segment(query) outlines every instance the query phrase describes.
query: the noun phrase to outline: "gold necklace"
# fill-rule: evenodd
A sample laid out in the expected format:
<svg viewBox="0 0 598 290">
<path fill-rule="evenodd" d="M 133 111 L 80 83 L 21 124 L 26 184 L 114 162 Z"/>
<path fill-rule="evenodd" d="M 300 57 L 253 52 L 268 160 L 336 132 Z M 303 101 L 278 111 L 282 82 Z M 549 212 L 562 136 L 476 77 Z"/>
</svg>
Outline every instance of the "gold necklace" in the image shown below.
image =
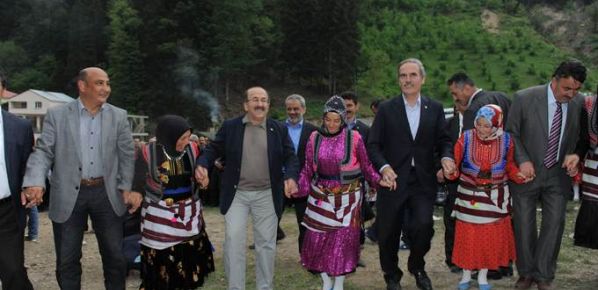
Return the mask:
<svg viewBox="0 0 598 290">
<path fill-rule="evenodd" d="M 167 168 L 168 174 L 172 176 L 176 175 L 180 175 L 184 173 L 184 167 L 182 159 L 186 152 L 184 149 L 179 156 L 173 158 L 167 153 L 164 147 L 165 146 L 161 146 L 164 154 L 169 164 L 169 168 Z"/>
</svg>

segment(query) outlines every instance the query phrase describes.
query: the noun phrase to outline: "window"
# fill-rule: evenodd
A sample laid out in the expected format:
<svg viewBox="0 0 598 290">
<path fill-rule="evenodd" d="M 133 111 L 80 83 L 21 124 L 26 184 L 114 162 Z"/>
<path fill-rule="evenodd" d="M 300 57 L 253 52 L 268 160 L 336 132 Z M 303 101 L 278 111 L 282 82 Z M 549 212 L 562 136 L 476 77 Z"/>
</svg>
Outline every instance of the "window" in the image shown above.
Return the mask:
<svg viewBox="0 0 598 290">
<path fill-rule="evenodd" d="M 17 109 L 26 109 L 27 107 L 27 102 L 11 102 L 12 108 Z"/>
<path fill-rule="evenodd" d="M 35 109 L 41 109 L 42 107 L 42 102 L 35 102 Z"/>
</svg>

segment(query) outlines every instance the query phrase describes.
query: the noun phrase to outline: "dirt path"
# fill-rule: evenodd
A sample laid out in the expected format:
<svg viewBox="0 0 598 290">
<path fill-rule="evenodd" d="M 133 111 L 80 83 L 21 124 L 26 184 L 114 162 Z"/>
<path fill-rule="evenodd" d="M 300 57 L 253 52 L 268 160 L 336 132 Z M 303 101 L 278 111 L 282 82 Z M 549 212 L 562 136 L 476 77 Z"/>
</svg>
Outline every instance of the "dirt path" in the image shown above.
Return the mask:
<svg viewBox="0 0 598 290">
<path fill-rule="evenodd" d="M 563 241 L 563 249 L 559 258 L 559 266 L 556 283 L 558 289 L 598 289 L 598 252 L 571 246 L 572 242 L 570 237 L 576 212 L 573 204 L 568 212 L 567 227 Z M 296 241 L 297 233 L 293 209 L 288 209 L 285 213 L 281 224 L 288 237 L 278 244 L 275 279 L 275 289 L 319 289 L 320 282 L 318 277 L 307 273 L 298 263 L 299 258 Z M 55 262 L 51 225 L 46 213 L 40 213 L 40 232 L 39 243 L 26 242 L 26 262 L 29 268 L 29 275 L 36 289 L 58 289 L 54 276 Z M 431 250 L 426 257 L 426 267 L 436 289 L 455 289 L 460 276 L 449 272 L 444 264 L 443 235 L 442 219 L 435 222 L 436 231 Z M 362 257 L 366 264 L 366 268 L 358 268 L 357 272 L 347 277 L 345 290 L 367 289 L 385 289 L 378 260 L 377 244 L 366 242 Z M 222 261 L 223 219 L 216 208 L 209 208 L 204 212 L 209 236 L 216 249 L 215 255 L 217 271 L 210 276 L 203 289 L 225 289 L 226 285 L 224 277 Z M 92 234 L 86 234 L 82 263 L 83 267 L 82 290 L 96 290 L 103 289 L 102 269 L 95 238 Z M 248 250 L 247 289 L 255 289 L 254 280 L 253 253 Z M 515 277 L 493 282 L 494 289 L 512 289 Z M 139 279 L 137 272 L 132 272 L 127 281 L 127 289 L 138 289 Z M 406 274 L 402 281 L 403 289 L 416 289 L 413 278 Z M 408 251 L 400 251 L 400 267 L 405 270 Z M 437 210 L 435 215 L 440 216 L 442 211 Z"/>
</svg>

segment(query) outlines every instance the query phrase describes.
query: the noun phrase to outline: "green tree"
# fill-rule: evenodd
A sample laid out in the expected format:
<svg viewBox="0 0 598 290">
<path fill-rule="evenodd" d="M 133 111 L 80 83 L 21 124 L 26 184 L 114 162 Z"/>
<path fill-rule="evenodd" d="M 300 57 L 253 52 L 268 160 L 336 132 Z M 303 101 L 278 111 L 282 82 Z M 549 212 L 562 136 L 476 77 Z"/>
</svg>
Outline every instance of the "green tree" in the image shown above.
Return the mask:
<svg viewBox="0 0 598 290">
<path fill-rule="evenodd" d="M 29 59 L 25 50 L 21 46 L 17 44 L 13 41 L 7 41 L 3 42 L 0 42 L 0 70 L 9 75 L 11 75 L 23 69 L 29 63 Z"/>
<path fill-rule="evenodd" d="M 78 71 L 85 67 L 94 66 L 105 66 L 105 53 L 107 46 L 107 39 L 105 31 L 107 20 L 105 0 L 74 0 L 69 12 L 69 20 L 67 44 L 68 46 L 68 54 L 66 57 L 66 73 L 72 76 L 76 75 Z"/>
<path fill-rule="evenodd" d="M 142 53 L 141 52 L 139 38 L 137 34 L 139 27 L 143 24 L 135 9 L 133 9 L 127 0 L 113 0 L 110 4 L 109 14 L 110 22 L 109 28 L 110 38 L 108 53 L 108 72 L 111 78 L 113 102 L 135 113 L 144 113 L 144 103 L 142 96 L 142 91 L 144 82 Z"/>
</svg>

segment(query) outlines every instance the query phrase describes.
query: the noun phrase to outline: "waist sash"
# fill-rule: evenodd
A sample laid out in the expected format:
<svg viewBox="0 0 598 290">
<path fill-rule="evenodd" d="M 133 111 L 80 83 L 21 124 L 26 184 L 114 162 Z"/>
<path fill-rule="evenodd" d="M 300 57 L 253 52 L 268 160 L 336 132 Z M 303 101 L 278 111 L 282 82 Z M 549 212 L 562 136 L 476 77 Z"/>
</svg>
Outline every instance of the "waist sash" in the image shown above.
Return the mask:
<svg viewBox="0 0 598 290">
<path fill-rule="evenodd" d="M 142 235 L 141 244 L 151 248 L 161 250 L 175 245 L 190 239 L 192 237 L 199 234 L 203 220 L 200 200 L 189 199 L 176 202 L 171 205 L 167 205 L 166 201 L 162 200 L 158 202 L 154 202 L 147 198 L 143 206 L 141 214 L 142 219 L 141 226 L 141 231 Z"/>
<path fill-rule="evenodd" d="M 354 183 L 342 186 L 337 189 L 321 189 L 312 182 L 310 195 L 307 200 L 307 206 L 302 224 L 311 230 L 318 232 L 324 232 L 336 230 L 350 225 L 354 215 L 359 208 L 361 200 L 361 192 L 358 183 Z"/>
</svg>

